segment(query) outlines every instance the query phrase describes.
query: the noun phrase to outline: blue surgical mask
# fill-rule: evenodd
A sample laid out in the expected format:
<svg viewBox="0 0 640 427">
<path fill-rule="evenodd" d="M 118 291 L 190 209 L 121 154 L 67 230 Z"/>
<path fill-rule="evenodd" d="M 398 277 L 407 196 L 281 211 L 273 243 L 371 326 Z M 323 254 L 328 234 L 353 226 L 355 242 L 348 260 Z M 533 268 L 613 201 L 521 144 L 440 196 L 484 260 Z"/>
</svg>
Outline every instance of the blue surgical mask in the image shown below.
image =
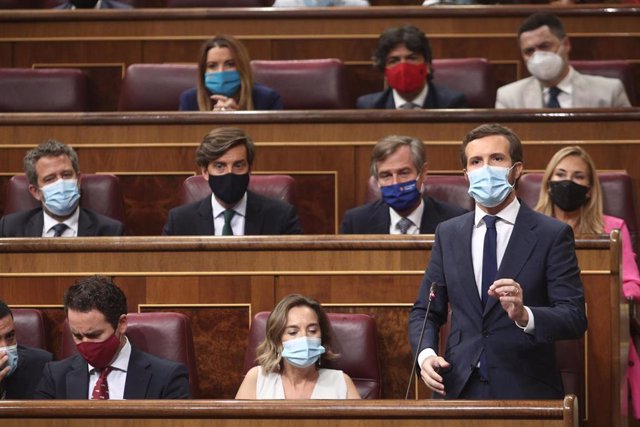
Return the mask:
<svg viewBox="0 0 640 427">
<path fill-rule="evenodd" d="M 324 7 L 333 6 L 337 5 L 338 2 L 335 0 L 304 0 L 304 5 L 307 7 Z"/>
<path fill-rule="evenodd" d="M 325 353 L 325 349 L 321 344 L 321 339 L 313 337 L 302 337 L 285 341 L 283 343 L 282 357 L 286 359 L 291 365 L 301 368 L 306 368 L 316 363 L 319 359 L 321 355 Z"/>
<path fill-rule="evenodd" d="M 8 372 L 7 376 L 9 376 L 16 370 L 18 363 L 18 355 L 17 344 L 12 346 L 0 347 L 0 351 L 5 351 L 8 356 L 8 360 L 7 365 L 11 367 L 10 371 Z M 1 367 L 0 370 L 4 369 L 5 366 Z"/>
<path fill-rule="evenodd" d="M 509 183 L 508 178 L 511 168 L 484 165 L 483 167 L 467 172 L 469 183 L 469 187 L 468 194 L 480 205 L 491 208 L 496 206 L 503 202 L 513 190 L 513 186 Z"/>
<path fill-rule="evenodd" d="M 79 202 L 80 196 L 77 179 L 59 179 L 53 183 L 45 185 L 40 189 L 43 196 L 43 202 L 48 211 L 58 216 L 66 216 L 72 213 L 77 207 Z"/>
<path fill-rule="evenodd" d="M 394 210 L 402 212 L 414 206 L 421 195 L 417 188 L 417 181 L 413 180 L 404 182 L 380 187 L 383 201 L 393 208 Z"/>
<path fill-rule="evenodd" d="M 240 87 L 241 81 L 240 73 L 236 70 L 227 70 L 229 71 L 211 72 L 205 73 L 205 85 L 210 92 L 214 94 L 218 94 L 230 97 L 236 94 Z"/>
</svg>

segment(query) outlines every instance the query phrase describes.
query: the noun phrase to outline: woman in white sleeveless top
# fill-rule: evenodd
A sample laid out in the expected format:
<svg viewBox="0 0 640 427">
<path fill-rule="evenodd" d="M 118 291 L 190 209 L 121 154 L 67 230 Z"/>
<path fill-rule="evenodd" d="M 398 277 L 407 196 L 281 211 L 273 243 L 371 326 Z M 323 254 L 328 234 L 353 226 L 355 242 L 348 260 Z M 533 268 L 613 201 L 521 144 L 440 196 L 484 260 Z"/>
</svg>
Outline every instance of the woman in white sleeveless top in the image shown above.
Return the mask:
<svg viewBox="0 0 640 427">
<path fill-rule="evenodd" d="M 332 336 L 329 321 L 325 312 L 317 301 L 297 294 L 291 294 L 281 300 L 276 306 L 267 320 L 265 340 L 258 346 L 256 359 L 259 365 L 251 369 L 247 374 L 236 395 L 236 399 L 361 399 L 351 378 L 342 371 L 321 368 L 322 360 L 330 360 L 339 356 L 332 351 Z"/>
</svg>

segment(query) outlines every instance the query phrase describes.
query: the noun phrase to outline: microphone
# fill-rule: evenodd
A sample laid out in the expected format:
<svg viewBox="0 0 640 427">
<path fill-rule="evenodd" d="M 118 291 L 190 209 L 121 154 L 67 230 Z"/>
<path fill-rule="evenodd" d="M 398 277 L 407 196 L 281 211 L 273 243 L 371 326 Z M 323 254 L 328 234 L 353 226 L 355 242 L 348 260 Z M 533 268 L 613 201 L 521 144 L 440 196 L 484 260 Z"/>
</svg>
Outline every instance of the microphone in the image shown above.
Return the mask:
<svg viewBox="0 0 640 427">
<path fill-rule="evenodd" d="M 411 373 L 405 395 L 405 400 L 409 399 L 408 398 L 411 386 L 415 373 L 416 366 L 420 348 L 423 340 L 423 336 L 427 321 L 430 308 L 432 301 L 436 298 L 436 294 L 437 282 L 432 282 L 429 293 L 429 299 L 426 311 L 421 329 L 420 336 L 415 355 L 413 360 Z"/>
</svg>

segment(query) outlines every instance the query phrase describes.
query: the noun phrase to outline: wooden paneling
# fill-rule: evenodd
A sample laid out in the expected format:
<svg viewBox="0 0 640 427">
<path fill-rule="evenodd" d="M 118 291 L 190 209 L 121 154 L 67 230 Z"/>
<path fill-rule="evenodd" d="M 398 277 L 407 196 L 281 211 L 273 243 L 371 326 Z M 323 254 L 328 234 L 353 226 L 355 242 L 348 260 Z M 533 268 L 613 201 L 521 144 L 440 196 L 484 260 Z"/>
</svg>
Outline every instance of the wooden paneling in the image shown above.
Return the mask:
<svg viewBox="0 0 640 427">
<path fill-rule="evenodd" d="M 22 161 L 26 150 L 51 137 L 74 146 L 79 153 L 81 170 L 88 173 L 100 172 L 113 173 L 121 178 L 125 194 L 127 227 L 132 235 L 158 235 L 169 210 L 177 204 L 177 191 L 183 178 L 195 170 L 194 152 L 202 136 L 213 128 L 224 126 L 241 126 L 257 144 L 257 153 L 253 169 L 256 173 L 287 173 L 293 175 L 297 183 L 298 210 L 305 233 L 330 234 L 336 232 L 345 210 L 363 203 L 368 178 L 371 149 L 377 140 L 388 134 L 403 134 L 415 136 L 425 141 L 430 173 L 461 173 L 459 154 L 460 141 L 467 132 L 481 123 L 496 122 L 509 126 L 523 139 L 526 170 L 543 170 L 551 156 L 564 145 L 580 144 L 590 152 L 599 169 L 626 170 L 632 177 L 637 189 L 640 184 L 640 169 L 636 166 L 640 153 L 640 109 L 603 112 L 591 110 L 570 110 L 559 113 L 540 110 L 525 110 L 517 112 L 489 110 L 463 111 L 407 111 L 243 112 L 218 115 L 203 113 L 162 113 L 8 114 L 0 116 L 0 190 L 10 175 L 22 173 Z M 0 191 L 0 206 L 5 192 Z"/>
<path fill-rule="evenodd" d="M 241 379 L 241 358 L 248 327 L 248 316 L 273 307 L 283 296 L 295 292 L 317 298 L 330 311 L 367 313 L 375 316 L 378 330 L 384 398 L 403 398 L 409 376 L 411 353 L 406 337 L 408 309 L 415 300 L 424 268 L 428 263 L 433 236 L 285 236 L 274 239 L 269 237 L 205 238 L 165 238 L 155 237 L 51 239 L 0 239 L 0 287 L 4 299 L 14 305 L 43 307 L 51 319 L 59 319 L 62 293 L 76 278 L 98 273 L 112 276 L 128 295 L 129 311 L 175 310 L 187 313 L 192 318 L 198 356 L 202 398 L 229 398 L 234 396 Z M 604 237 L 577 240 L 576 245 L 584 285 L 589 326 L 585 342 L 587 366 L 585 376 L 587 399 L 585 404 L 587 426 L 617 425 L 622 401 L 628 334 L 627 305 L 620 301 L 621 285 L 619 273 L 619 242 L 615 234 L 612 241 Z M 429 398 L 428 393 L 421 387 L 418 398 Z"/>
<path fill-rule="evenodd" d="M 516 41 L 516 31 L 521 21 L 533 12 L 550 6 L 490 6 L 425 8 L 421 7 L 388 7 L 319 10 L 235 9 L 166 10 L 86 11 L 0 11 L 0 65 L 15 67 L 31 67 L 40 64 L 74 64 L 80 68 L 119 64 L 124 67 L 136 63 L 175 62 L 195 62 L 202 42 L 216 33 L 231 33 L 246 45 L 252 59 L 298 59 L 336 57 L 344 61 L 351 76 L 366 76 L 362 79 L 350 78 L 350 88 L 354 97 L 371 91 L 374 84 L 381 86 L 382 76 L 370 67 L 365 72 L 360 66 L 368 64 L 379 34 L 388 27 L 411 23 L 420 26 L 430 38 L 434 58 L 485 57 L 497 66 L 496 80 L 501 85 L 524 77 Z M 582 6 L 549 9 L 562 18 L 572 42 L 571 59 L 628 59 L 634 64 L 636 73 L 640 73 L 640 34 L 637 23 L 640 15 L 640 9 L 632 6 Z M 115 89 L 112 74 L 90 73 L 91 86 L 96 96 L 92 111 L 114 110 L 116 105 L 110 97 L 99 97 Z M 506 74 L 499 68 L 506 63 L 521 65 L 516 74 Z"/>
<path fill-rule="evenodd" d="M 415 427 L 419 426 L 466 427 L 470 422 L 476 427 L 576 427 L 577 402 L 570 395 L 562 401 L 453 401 L 449 402 L 373 401 L 264 401 L 257 402 L 237 401 L 105 401 L 98 404 L 92 401 L 56 402 L 33 401 L 9 402 L 0 401 L 0 416 L 3 426 L 10 427 L 41 426 L 83 426 L 89 425 L 104 427 L 122 426 L 129 427 L 198 427 L 202 426 L 257 427 L 331 426 L 346 427 L 368 426 L 377 427 Z"/>
</svg>

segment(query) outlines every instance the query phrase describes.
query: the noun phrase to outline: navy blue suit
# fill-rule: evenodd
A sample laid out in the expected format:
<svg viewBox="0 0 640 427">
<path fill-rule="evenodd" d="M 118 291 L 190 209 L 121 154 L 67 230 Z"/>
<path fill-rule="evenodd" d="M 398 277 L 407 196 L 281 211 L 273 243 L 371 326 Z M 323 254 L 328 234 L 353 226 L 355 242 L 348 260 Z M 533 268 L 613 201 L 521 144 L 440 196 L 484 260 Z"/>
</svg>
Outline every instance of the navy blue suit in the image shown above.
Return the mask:
<svg viewBox="0 0 640 427">
<path fill-rule="evenodd" d="M 427 95 L 422 108 L 427 109 L 444 109 L 467 108 L 467 104 L 465 95 L 459 92 L 455 91 L 443 86 L 437 86 L 432 83 L 428 83 L 429 87 Z M 391 87 L 387 89 L 381 92 L 360 96 L 357 100 L 356 107 L 359 109 L 396 109 Z"/>
<path fill-rule="evenodd" d="M 474 211 L 441 223 L 436 231 L 435 242 L 418 296 L 410 315 L 409 334 L 412 347 L 416 350 L 428 300 L 430 286 L 434 281 L 438 285 L 420 351 L 426 348 L 438 349 L 439 328 L 447 319 L 449 304 L 451 311 L 451 323 L 444 357 L 451 365 L 451 370 L 442 373 L 447 399 L 457 399 L 476 366 L 484 348 L 489 375 L 489 397 L 497 399 L 554 399 L 564 397 L 561 377 L 555 365 L 554 341 L 580 338 L 587 328 L 584 301 L 584 294 L 575 252 L 573 234 L 568 225 L 536 212 L 521 204 L 497 277 L 513 279 L 521 285 L 524 304 L 530 308 L 535 320 L 535 334 L 527 334 L 511 320 L 497 299 L 490 297 L 483 311 L 474 276 L 471 247 Z"/>
<path fill-rule="evenodd" d="M 41 237 L 44 225 L 44 216 L 42 206 L 28 211 L 17 212 L 3 216 L 0 220 L 0 237 Z M 124 227 L 122 223 L 113 219 L 84 208 L 80 208 L 78 228 L 78 237 L 93 236 L 119 236 L 124 235 Z"/>
<path fill-rule="evenodd" d="M 302 233 L 294 207 L 283 201 L 272 199 L 247 190 L 247 202 L 244 235 L 273 235 L 298 234 Z M 210 195 L 199 201 L 177 207 L 170 210 L 167 221 L 162 231 L 162 235 L 215 235 L 213 213 Z"/>
<path fill-rule="evenodd" d="M 266 86 L 254 83 L 252 91 L 252 98 L 254 105 L 254 110 L 283 110 L 283 104 L 279 94 L 272 89 Z M 198 111 L 197 90 L 196 88 L 192 88 L 185 91 L 180 95 L 179 110 L 182 111 Z"/>
<path fill-rule="evenodd" d="M 188 371 L 183 364 L 159 358 L 132 347 L 126 378 L 123 399 L 186 399 L 190 398 Z M 61 361 L 48 363 L 42 373 L 42 378 L 35 393 L 35 399 L 88 399 L 89 379 L 88 363 L 77 353 Z"/>
<path fill-rule="evenodd" d="M 46 363 L 52 361 L 52 354 L 44 350 L 38 348 L 34 348 L 18 345 L 18 365 L 13 374 L 5 378 L 2 384 L 0 384 L 0 390 L 4 390 L 4 399 L 10 400 L 25 399 L 32 399 L 37 386 L 41 378 L 43 369 Z"/>
<path fill-rule="evenodd" d="M 100 9 L 130 9 L 134 7 L 126 3 L 115 0 L 102 0 L 100 7 Z M 61 5 L 55 6 L 54 9 L 71 9 L 74 5 L 70 2 L 66 2 Z"/>
<path fill-rule="evenodd" d="M 391 219 L 389 211 L 389 205 L 380 199 L 373 202 L 351 209 L 346 212 L 341 226 L 340 233 L 345 234 L 389 234 L 391 223 Z M 420 234 L 433 234 L 438 224 L 443 221 L 465 213 L 468 211 L 458 206 L 440 201 L 424 195 L 423 199 L 424 205 L 424 209 L 420 225 Z"/>
</svg>

